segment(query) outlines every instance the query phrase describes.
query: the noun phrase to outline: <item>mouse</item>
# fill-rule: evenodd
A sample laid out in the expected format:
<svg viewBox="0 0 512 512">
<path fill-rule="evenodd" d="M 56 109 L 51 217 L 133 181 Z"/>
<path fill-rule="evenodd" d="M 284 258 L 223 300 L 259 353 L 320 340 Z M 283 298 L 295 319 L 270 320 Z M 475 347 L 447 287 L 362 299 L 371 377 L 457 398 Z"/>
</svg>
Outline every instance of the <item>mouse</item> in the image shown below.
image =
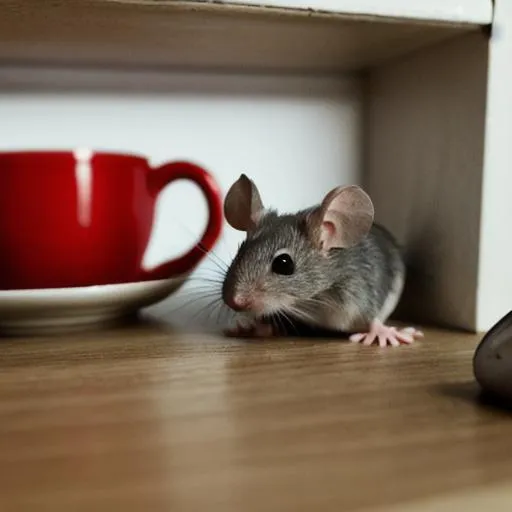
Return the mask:
<svg viewBox="0 0 512 512">
<path fill-rule="evenodd" d="M 399 244 L 388 230 L 374 221 L 374 206 L 368 194 L 359 185 L 343 185 L 330 190 L 319 204 L 293 213 L 280 213 L 275 209 L 265 207 L 254 181 L 242 173 L 228 190 L 224 200 L 224 213 L 226 221 L 233 228 L 246 234 L 224 276 L 222 283 L 222 300 L 238 317 L 236 324 L 225 331 L 226 336 L 265 337 L 287 335 L 285 324 L 301 323 L 310 327 L 347 334 L 350 341 L 367 345 L 377 344 L 382 347 L 410 344 L 425 335 L 415 327 L 397 328 L 386 323 L 398 303 L 404 287 L 406 268 Z"/>
</svg>

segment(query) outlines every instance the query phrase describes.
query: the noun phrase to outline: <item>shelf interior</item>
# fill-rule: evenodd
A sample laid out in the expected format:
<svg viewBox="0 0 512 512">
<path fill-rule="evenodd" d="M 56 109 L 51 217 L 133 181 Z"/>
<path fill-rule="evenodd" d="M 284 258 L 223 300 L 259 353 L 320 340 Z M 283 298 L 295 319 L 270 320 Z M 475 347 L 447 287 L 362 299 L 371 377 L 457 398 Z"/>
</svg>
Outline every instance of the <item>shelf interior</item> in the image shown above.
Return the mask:
<svg viewBox="0 0 512 512">
<path fill-rule="evenodd" d="M 483 24 L 440 20 L 413 20 L 353 13 L 314 12 L 303 9 L 234 4 L 196 2 L 135 0 L 85 0 L 78 2 L 59 0 L 49 3 L 36 0 L 3 0 L 0 21 L 0 64 L 86 66 L 200 69 L 329 73 L 359 70 L 386 60 L 467 32 L 481 30 Z"/>
</svg>

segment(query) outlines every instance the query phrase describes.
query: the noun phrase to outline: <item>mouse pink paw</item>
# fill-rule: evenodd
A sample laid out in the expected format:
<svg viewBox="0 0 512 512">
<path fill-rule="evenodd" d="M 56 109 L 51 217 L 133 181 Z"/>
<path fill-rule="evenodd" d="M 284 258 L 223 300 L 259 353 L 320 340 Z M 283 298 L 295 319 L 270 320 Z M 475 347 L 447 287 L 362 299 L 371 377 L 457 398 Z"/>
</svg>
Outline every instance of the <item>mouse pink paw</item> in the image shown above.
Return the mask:
<svg viewBox="0 0 512 512">
<path fill-rule="evenodd" d="M 243 323 L 239 323 L 233 328 L 225 330 L 225 335 L 231 337 L 261 338 L 274 336 L 276 333 L 272 325 L 260 322 L 256 322 L 251 324 Z"/>
<path fill-rule="evenodd" d="M 400 329 L 382 324 L 382 322 L 376 320 L 372 322 L 369 332 L 363 333 L 356 333 L 350 336 L 350 341 L 368 346 L 374 343 L 378 343 L 381 348 L 390 345 L 397 348 L 400 344 L 410 344 L 424 336 L 422 332 L 412 327 Z"/>
</svg>

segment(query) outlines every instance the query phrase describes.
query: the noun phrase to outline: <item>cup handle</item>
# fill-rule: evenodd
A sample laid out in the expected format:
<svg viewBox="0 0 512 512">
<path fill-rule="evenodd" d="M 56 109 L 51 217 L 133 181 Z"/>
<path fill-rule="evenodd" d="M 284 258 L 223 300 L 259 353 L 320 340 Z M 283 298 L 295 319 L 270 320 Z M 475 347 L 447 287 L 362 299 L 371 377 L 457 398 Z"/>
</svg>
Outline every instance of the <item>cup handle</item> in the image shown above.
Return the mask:
<svg viewBox="0 0 512 512">
<path fill-rule="evenodd" d="M 192 181 L 198 185 L 207 201 L 209 216 L 205 229 L 199 242 L 194 245 L 187 253 L 175 259 L 166 262 L 152 269 L 142 271 L 144 280 L 153 280 L 166 279 L 190 272 L 205 256 L 207 252 L 211 250 L 222 232 L 222 203 L 221 194 L 217 185 L 210 174 L 199 166 L 185 161 L 177 161 L 165 164 L 152 170 L 148 174 L 148 188 L 154 199 L 168 185 L 177 180 L 184 179 Z"/>
</svg>

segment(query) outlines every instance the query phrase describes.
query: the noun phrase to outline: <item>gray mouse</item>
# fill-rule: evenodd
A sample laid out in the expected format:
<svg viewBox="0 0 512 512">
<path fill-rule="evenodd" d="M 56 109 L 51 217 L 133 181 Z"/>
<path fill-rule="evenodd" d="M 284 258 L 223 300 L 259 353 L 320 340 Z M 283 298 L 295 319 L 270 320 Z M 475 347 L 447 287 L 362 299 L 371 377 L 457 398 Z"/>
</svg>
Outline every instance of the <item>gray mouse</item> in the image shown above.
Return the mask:
<svg viewBox="0 0 512 512">
<path fill-rule="evenodd" d="M 233 310 L 242 314 L 237 326 L 226 333 L 232 336 L 262 336 L 279 335 L 279 322 L 268 320 L 284 318 L 322 329 L 350 334 L 350 341 L 367 345 L 378 342 L 380 346 L 408 344 L 423 336 L 422 332 L 414 328 L 399 329 L 385 324 L 400 299 L 405 279 L 405 265 L 396 241 L 386 229 L 374 222 L 374 208 L 370 197 L 357 185 L 340 186 L 330 191 L 319 205 L 291 214 L 279 214 L 276 210 L 264 208 L 258 189 L 252 180 L 244 174 L 230 187 L 224 202 L 224 213 L 227 221 L 233 228 L 245 232 L 246 236 L 225 275 L 222 287 L 222 300 Z"/>
</svg>

